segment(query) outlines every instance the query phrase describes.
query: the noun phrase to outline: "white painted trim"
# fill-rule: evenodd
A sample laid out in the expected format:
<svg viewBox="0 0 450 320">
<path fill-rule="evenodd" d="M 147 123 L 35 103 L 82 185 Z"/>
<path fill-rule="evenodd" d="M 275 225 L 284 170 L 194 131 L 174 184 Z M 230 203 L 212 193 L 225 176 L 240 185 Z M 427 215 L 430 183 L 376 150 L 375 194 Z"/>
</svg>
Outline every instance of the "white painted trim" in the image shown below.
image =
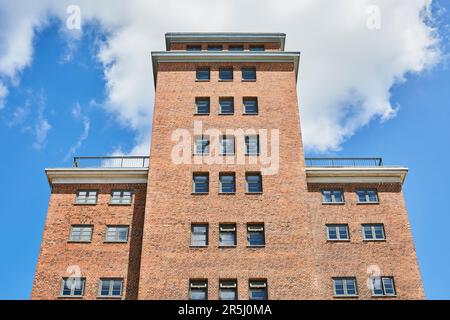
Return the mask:
<svg viewBox="0 0 450 320">
<path fill-rule="evenodd" d="M 305 170 L 308 183 L 398 183 L 403 184 L 409 169 L 402 167 L 343 167 L 339 168 L 323 167 L 306 167 Z"/>
<path fill-rule="evenodd" d="M 123 183 L 147 183 L 148 173 L 148 168 L 53 168 L 45 170 L 50 185 L 57 184 L 100 184 Z"/>
</svg>

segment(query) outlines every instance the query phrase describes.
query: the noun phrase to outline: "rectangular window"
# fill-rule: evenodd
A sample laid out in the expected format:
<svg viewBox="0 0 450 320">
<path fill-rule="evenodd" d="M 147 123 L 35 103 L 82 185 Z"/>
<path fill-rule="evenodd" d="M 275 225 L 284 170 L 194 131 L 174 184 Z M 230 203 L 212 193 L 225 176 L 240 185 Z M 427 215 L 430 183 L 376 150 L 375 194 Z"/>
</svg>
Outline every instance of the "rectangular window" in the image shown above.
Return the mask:
<svg viewBox="0 0 450 320">
<path fill-rule="evenodd" d="M 127 242 L 128 240 L 128 230 L 129 230 L 128 226 L 107 226 L 106 238 L 105 242 Z"/>
<path fill-rule="evenodd" d="M 322 190 L 323 202 L 324 203 L 328 204 L 333 203 L 341 204 L 344 203 L 344 199 L 343 192 L 340 190 Z"/>
<path fill-rule="evenodd" d="M 236 246 L 236 225 L 234 224 L 220 224 L 219 227 L 219 245 L 222 247 L 232 247 Z"/>
<path fill-rule="evenodd" d="M 186 50 L 189 51 L 200 51 L 202 50 L 202 46 L 200 45 L 187 45 Z"/>
<path fill-rule="evenodd" d="M 195 152 L 194 150 L 195 155 L 209 155 L 210 151 L 210 140 L 209 136 L 201 136 L 195 138 Z"/>
<path fill-rule="evenodd" d="M 261 193 L 262 191 L 262 177 L 260 173 L 247 173 L 246 176 L 247 189 L 247 193 Z"/>
<path fill-rule="evenodd" d="M 196 193 L 208 193 L 209 191 L 209 174 L 202 173 L 198 173 L 193 175 L 193 182 L 194 188 L 193 192 Z"/>
<path fill-rule="evenodd" d="M 189 285 L 189 299 L 192 300 L 207 300 L 207 296 L 208 286 L 207 280 L 190 280 Z"/>
<path fill-rule="evenodd" d="M 196 69 L 196 79 L 202 81 L 209 81 L 210 79 L 210 68 L 202 67 Z"/>
<path fill-rule="evenodd" d="M 220 150 L 220 155 L 234 155 L 235 148 L 234 143 L 234 137 L 232 136 L 222 136 L 219 138 Z"/>
<path fill-rule="evenodd" d="M 265 51 L 265 46 L 263 45 L 251 45 L 249 48 L 250 51 Z"/>
<path fill-rule="evenodd" d="M 208 51 L 221 51 L 223 50 L 223 46 L 221 45 L 208 45 Z"/>
<path fill-rule="evenodd" d="M 254 246 L 258 247 L 265 246 L 264 224 L 249 224 L 247 225 L 247 229 L 248 235 L 247 233 L 248 245 L 250 246 Z"/>
<path fill-rule="evenodd" d="M 379 202 L 378 197 L 377 190 L 365 189 L 363 190 L 358 190 L 356 191 L 358 199 L 358 203 L 377 203 Z"/>
<path fill-rule="evenodd" d="M 234 114 L 234 98 L 220 98 L 219 100 L 220 110 L 220 114 L 228 115 L 230 114 Z"/>
<path fill-rule="evenodd" d="M 70 235 L 70 241 L 73 242 L 91 242 L 92 238 L 92 234 L 93 226 L 91 225 L 73 225 L 71 226 Z"/>
<path fill-rule="evenodd" d="M 76 196 L 76 203 L 79 204 L 95 204 L 97 203 L 98 191 L 94 190 L 78 190 Z"/>
<path fill-rule="evenodd" d="M 196 114 L 201 115 L 209 115 L 210 113 L 210 98 L 196 98 L 195 102 L 196 106 Z"/>
<path fill-rule="evenodd" d="M 356 278 L 333 278 L 333 282 L 334 294 L 337 297 L 353 296 L 357 296 L 358 295 L 357 290 Z"/>
<path fill-rule="evenodd" d="M 245 143 L 246 151 L 246 155 L 259 155 L 260 152 L 259 135 L 255 135 L 251 136 L 245 136 Z"/>
<path fill-rule="evenodd" d="M 60 291 L 61 296 L 66 297 L 82 297 L 84 294 L 85 282 L 85 278 L 80 278 L 73 277 L 69 278 L 63 278 L 61 284 L 61 293 Z"/>
<path fill-rule="evenodd" d="M 220 280 L 219 283 L 219 299 L 222 300 L 237 300 L 237 281 L 235 280 Z"/>
<path fill-rule="evenodd" d="M 327 225 L 327 239 L 330 240 L 338 241 L 349 240 L 349 234 L 348 225 L 344 224 L 334 224 L 332 225 Z"/>
<path fill-rule="evenodd" d="M 119 278 L 101 278 L 100 281 L 99 292 L 99 296 L 104 297 L 120 297 L 122 296 L 123 284 L 123 279 Z"/>
<path fill-rule="evenodd" d="M 226 173 L 222 173 L 219 175 L 220 187 L 220 193 L 234 193 L 236 192 L 235 181 L 235 176 L 234 174 Z"/>
<path fill-rule="evenodd" d="M 363 234 L 364 240 L 373 240 L 371 241 L 378 240 L 385 240 L 384 224 L 365 224 L 361 227 L 363 227 Z"/>
<path fill-rule="evenodd" d="M 244 114 L 248 114 L 250 115 L 254 114 L 258 114 L 258 102 L 257 98 L 248 97 L 244 97 L 243 100 L 244 110 Z"/>
<path fill-rule="evenodd" d="M 256 68 L 252 67 L 248 67 L 246 68 L 242 68 L 242 80 L 247 81 L 256 81 Z"/>
<path fill-rule="evenodd" d="M 267 288 L 267 281 L 265 280 L 250 280 L 249 283 L 249 299 L 252 300 L 266 300 L 268 299 Z"/>
<path fill-rule="evenodd" d="M 371 277 L 372 283 L 372 292 L 374 296 L 395 296 L 396 294 L 394 279 L 391 277 L 373 277 L 372 279 Z"/>
<path fill-rule="evenodd" d="M 222 68 L 219 68 L 219 80 L 226 81 L 232 81 L 233 79 L 233 68 L 231 67 L 226 67 Z"/>
<path fill-rule="evenodd" d="M 206 224 L 192 224 L 191 227 L 191 246 L 196 247 L 204 247 L 208 245 L 208 225 Z"/>
<path fill-rule="evenodd" d="M 111 198 L 110 203 L 113 204 L 131 204 L 132 202 L 132 192 L 128 190 L 113 190 L 111 193 Z"/>
<path fill-rule="evenodd" d="M 244 51 L 244 46 L 242 45 L 229 45 L 228 50 L 231 51 Z"/>
</svg>

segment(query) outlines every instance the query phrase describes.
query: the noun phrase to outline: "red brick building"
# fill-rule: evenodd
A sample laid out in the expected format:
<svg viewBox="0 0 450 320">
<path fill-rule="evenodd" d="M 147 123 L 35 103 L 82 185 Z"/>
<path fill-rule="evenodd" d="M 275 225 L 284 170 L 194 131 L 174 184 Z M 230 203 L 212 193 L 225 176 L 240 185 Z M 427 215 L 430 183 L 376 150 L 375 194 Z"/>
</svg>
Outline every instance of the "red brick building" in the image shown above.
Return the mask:
<svg viewBox="0 0 450 320">
<path fill-rule="evenodd" d="M 33 299 L 337 299 L 423 299 L 424 294 L 402 190 L 407 168 L 383 165 L 382 159 L 305 159 L 302 145 L 297 92 L 297 78 L 300 53 L 284 51 L 285 35 L 277 33 L 168 33 L 166 37 L 167 52 L 152 52 L 155 94 L 151 157 L 76 158 L 73 167 L 45 170 L 52 190 L 32 294 Z"/>
</svg>

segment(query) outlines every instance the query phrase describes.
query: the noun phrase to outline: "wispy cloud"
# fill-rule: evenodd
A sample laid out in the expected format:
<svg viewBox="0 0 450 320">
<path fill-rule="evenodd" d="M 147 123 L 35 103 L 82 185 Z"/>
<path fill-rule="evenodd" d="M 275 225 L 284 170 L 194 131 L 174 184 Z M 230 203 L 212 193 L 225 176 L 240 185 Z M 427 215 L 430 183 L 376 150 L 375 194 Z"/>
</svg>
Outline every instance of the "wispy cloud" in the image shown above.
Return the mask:
<svg viewBox="0 0 450 320">
<path fill-rule="evenodd" d="M 83 131 L 75 143 L 75 144 L 70 147 L 65 157 L 64 156 L 64 161 L 68 161 L 72 156 L 74 156 L 79 149 L 82 145 L 85 140 L 89 137 L 90 125 L 90 120 L 86 115 L 82 115 L 82 111 L 81 107 L 79 103 L 78 103 L 73 107 L 72 112 L 72 117 L 77 120 L 81 119 L 82 121 L 83 127 Z"/>
<path fill-rule="evenodd" d="M 33 148 L 39 150 L 43 148 L 46 142 L 49 131 L 52 127 L 48 120 L 45 116 L 46 100 L 45 96 L 40 92 L 37 98 L 38 108 L 37 118 L 35 123 L 33 132 L 35 137 L 35 140 L 33 144 Z"/>
<path fill-rule="evenodd" d="M 5 101 L 8 94 L 8 90 L 4 83 L 0 81 L 0 110 L 4 108 L 5 104 Z"/>
</svg>

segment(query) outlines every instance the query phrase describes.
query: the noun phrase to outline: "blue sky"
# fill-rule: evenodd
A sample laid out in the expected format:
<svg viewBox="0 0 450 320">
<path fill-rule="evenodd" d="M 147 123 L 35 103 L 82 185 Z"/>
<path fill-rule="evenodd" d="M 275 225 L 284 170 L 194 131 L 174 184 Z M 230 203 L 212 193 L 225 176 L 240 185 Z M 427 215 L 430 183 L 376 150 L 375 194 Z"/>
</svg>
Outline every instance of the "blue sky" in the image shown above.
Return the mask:
<svg viewBox="0 0 450 320">
<path fill-rule="evenodd" d="M 146 142 L 153 95 L 153 81 L 148 83 L 136 99 L 131 99 L 127 92 L 120 95 L 111 84 L 117 74 L 126 79 L 127 74 L 108 72 L 115 63 L 120 64 L 123 57 L 115 51 L 115 44 L 111 29 L 100 26 L 101 21 L 109 21 L 107 17 L 99 15 L 100 23 L 93 19 L 84 25 L 82 37 L 73 39 L 63 31 L 61 18 L 50 18 L 36 29 L 32 41 L 32 58 L 12 77 L 4 76 L 0 67 L 0 80 L 6 84 L 9 92 L 0 111 L 0 140 L 4 151 L 1 159 L 0 174 L 6 197 L 0 204 L 0 213 L 5 224 L 0 236 L 1 250 L 0 273 L 3 277 L 0 289 L 0 299 L 29 299 L 46 213 L 50 190 L 43 170 L 47 167 L 70 167 L 72 155 L 106 155 L 118 150 L 125 152 L 148 150 Z M 431 299 L 450 299 L 450 277 L 446 271 L 450 261 L 450 242 L 446 234 L 450 220 L 450 204 L 448 200 L 446 184 L 450 177 L 449 171 L 443 166 L 450 157 L 450 129 L 448 123 L 450 116 L 450 72 L 445 56 L 439 62 L 416 73 L 414 67 L 403 68 L 404 81 L 386 85 L 390 106 L 396 110 L 396 115 L 380 121 L 380 114 L 370 114 L 370 121 L 353 127 L 351 122 L 341 121 L 343 128 L 350 128 L 351 134 L 345 135 L 339 143 L 330 141 L 322 147 L 310 141 L 307 156 L 381 156 L 387 164 L 404 165 L 410 169 L 404 188 L 414 238 L 427 297 Z M 434 1 L 434 23 L 441 39 L 441 49 L 446 55 L 450 36 L 448 25 L 450 18 L 448 1 Z M 305 57 L 302 63 L 310 65 L 315 62 L 308 56 L 309 44 L 296 39 L 295 31 L 284 30 L 285 25 L 280 21 L 271 31 L 286 31 L 288 48 L 290 36 L 293 40 L 289 49 L 302 51 Z M 176 16 L 168 16 L 167 21 L 161 21 L 152 50 L 163 50 L 163 31 L 186 30 L 183 26 L 171 22 Z M 305 101 L 316 104 L 320 100 L 302 91 L 309 88 L 306 83 L 299 93 L 302 109 Z M 362 99 L 351 98 L 344 102 L 357 104 L 369 101 L 372 93 L 360 88 Z M 378 84 L 384 76 L 370 78 L 355 74 L 359 82 L 367 80 Z M 7 47 L 0 33 L 0 59 Z M 133 104 L 139 104 L 141 100 L 149 101 L 141 107 L 134 110 Z M 144 58 L 149 59 L 150 52 L 145 47 Z M 342 96 L 333 99 L 343 104 Z M 4 14 L 0 1 L 0 17 Z M 226 23 L 215 28 L 227 28 Z M 300 81 L 308 82 L 310 78 L 306 77 Z M 307 66 L 302 66 L 308 76 Z M 112 53 L 114 58 L 106 57 Z M 151 80 L 151 69 L 148 73 Z"/>
</svg>

